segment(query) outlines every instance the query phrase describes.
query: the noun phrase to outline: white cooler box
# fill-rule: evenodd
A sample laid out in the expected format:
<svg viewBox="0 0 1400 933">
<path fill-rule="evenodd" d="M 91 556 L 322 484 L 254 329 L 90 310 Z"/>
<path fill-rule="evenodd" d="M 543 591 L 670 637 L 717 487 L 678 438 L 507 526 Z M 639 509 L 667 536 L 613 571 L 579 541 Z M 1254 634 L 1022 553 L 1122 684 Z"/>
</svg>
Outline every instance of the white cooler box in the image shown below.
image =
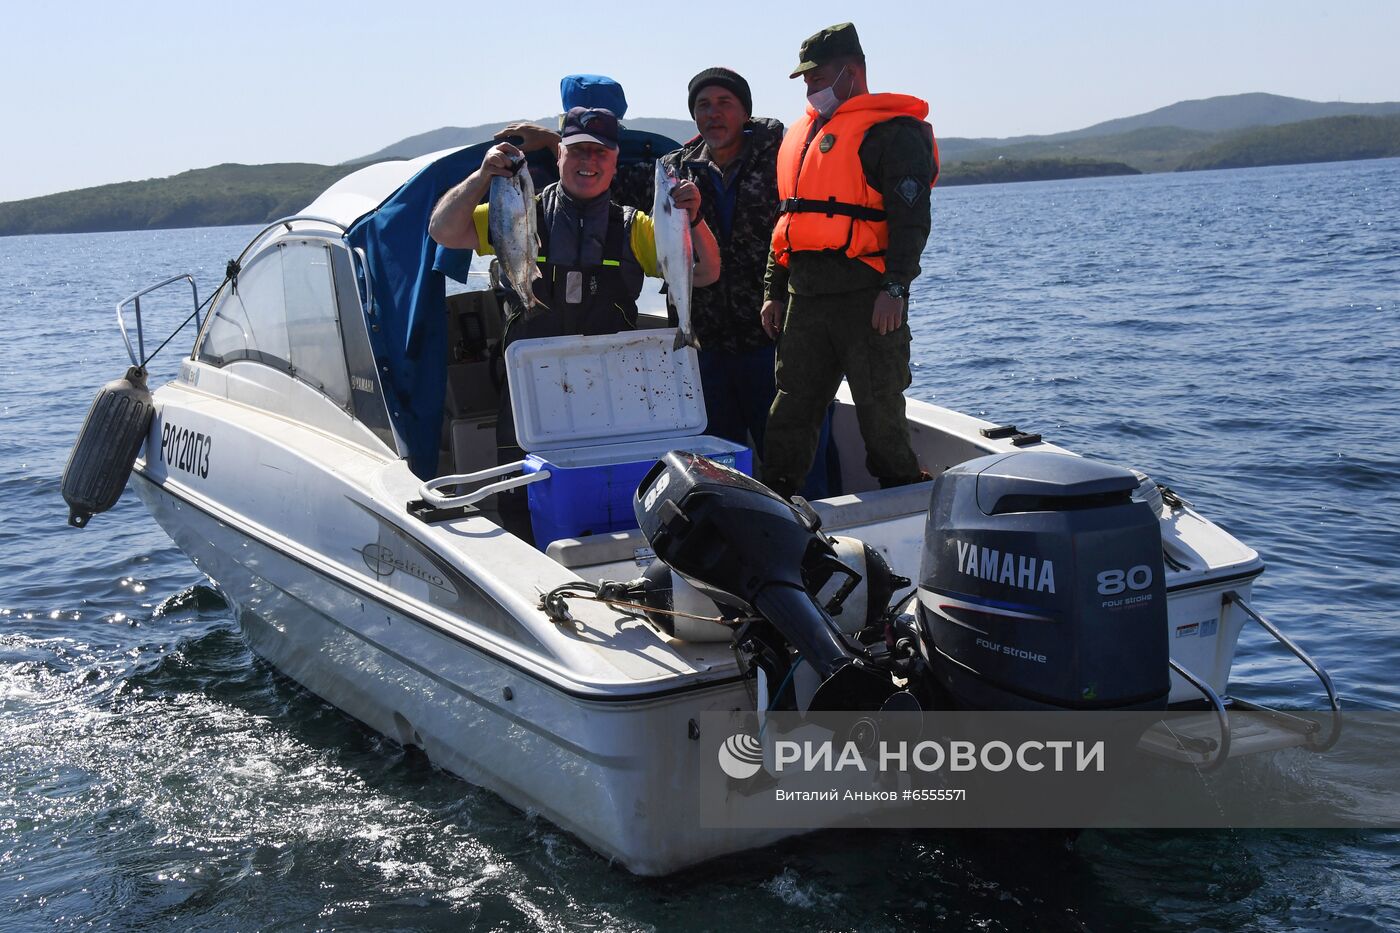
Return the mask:
<svg viewBox="0 0 1400 933">
<path fill-rule="evenodd" d="M 632 502 L 639 481 L 662 454 L 672 450 L 692 451 L 747 474 L 752 474 L 752 453 L 747 447 L 700 433 L 707 423 L 695 351 L 687 346 L 673 351 L 674 328 L 585 337 L 540 338 L 516 341 L 505 352 L 518 444 L 529 453 L 523 467 L 528 474 L 548 470 L 549 478 L 528 485 L 528 497 L 535 540 L 542 548 L 555 539 L 636 528 Z"/>
</svg>

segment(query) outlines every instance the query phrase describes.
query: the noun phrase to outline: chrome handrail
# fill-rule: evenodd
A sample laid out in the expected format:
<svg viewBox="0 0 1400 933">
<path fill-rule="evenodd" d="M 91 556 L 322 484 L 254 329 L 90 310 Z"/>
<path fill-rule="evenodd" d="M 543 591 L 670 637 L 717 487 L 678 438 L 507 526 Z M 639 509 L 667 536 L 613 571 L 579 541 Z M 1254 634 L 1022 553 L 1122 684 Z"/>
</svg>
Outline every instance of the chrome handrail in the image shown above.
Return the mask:
<svg viewBox="0 0 1400 933">
<path fill-rule="evenodd" d="M 1333 730 L 1326 742 L 1319 746 L 1312 746 L 1315 750 L 1322 751 L 1331 748 L 1339 738 L 1341 730 L 1340 712 L 1341 708 L 1340 699 L 1330 675 L 1293 641 L 1280 630 L 1255 611 L 1237 592 L 1232 590 L 1224 593 L 1223 600 L 1226 604 L 1235 603 L 1250 617 L 1313 671 L 1323 685 L 1328 697 L 1332 715 Z"/>
<path fill-rule="evenodd" d="M 192 290 L 193 312 L 166 339 L 153 353 L 157 353 L 193 319 L 199 332 L 205 326 L 200 318 L 201 306 L 194 277 L 187 273 L 181 273 L 147 287 L 117 303 L 116 308 L 117 323 L 129 356 L 134 366 L 144 369 L 150 359 L 145 352 L 144 330 L 140 298 L 179 281 L 188 281 Z M 243 260 L 259 245 L 269 232 L 281 226 L 292 233 L 294 223 L 302 222 L 326 225 L 340 232 L 342 240 L 348 233 L 348 228 L 334 219 L 318 215 L 300 214 L 280 218 L 261 228 L 229 266 L 228 276 L 214 294 L 215 298 L 231 280 L 235 281 Z M 373 303 L 373 291 L 368 262 L 362 251 L 352 251 L 352 264 L 358 261 L 365 278 L 369 305 Z M 133 349 L 125 318 L 125 309 L 132 304 L 135 313 L 137 346 Z"/>
<path fill-rule="evenodd" d="M 532 473 L 513 476 L 479 488 L 468 493 L 450 496 L 442 495 L 439 490 L 449 487 L 464 485 L 499 476 L 506 476 L 521 470 L 526 461 L 517 461 L 466 474 L 458 474 L 441 477 L 424 482 L 420 487 L 420 498 L 434 508 L 444 509 L 471 505 L 491 495 L 550 478 L 550 471 L 545 469 Z"/>
<path fill-rule="evenodd" d="M 1231 744 L 1231 734 L 1228 714 L 1220 697 L 1208 684 L 1173 659 L 1169 659 L 1170 668 L 1202 693 L 1215 712 L 1220 727 L 1221 737 L 1217 754 L 1210 762 L 1199 767 L 1200 772 L 1216 771 L 1228 758 Z"/>
<path fill-rule="evenodd" d="M 133 365 L 143 368 L 148 360 L 145 354 L 143 326 L 141 316 L 140 299 L 145 295 L 182 280 L 188 281 L 191 287 L 194 312 L 193 316 L 197 321 L 200 306 L 197 288 L 194 278 L 188 272 L 176 275 L 140 291 L 117 303 L 116 308 L 117 322 L 124 342 Z M 133 303 L 136 323 L 137 351 L 133 350 L 124 319 L 125 306 Z M 185 326 L 183 322 L 171 336 Z"/>
</svg>

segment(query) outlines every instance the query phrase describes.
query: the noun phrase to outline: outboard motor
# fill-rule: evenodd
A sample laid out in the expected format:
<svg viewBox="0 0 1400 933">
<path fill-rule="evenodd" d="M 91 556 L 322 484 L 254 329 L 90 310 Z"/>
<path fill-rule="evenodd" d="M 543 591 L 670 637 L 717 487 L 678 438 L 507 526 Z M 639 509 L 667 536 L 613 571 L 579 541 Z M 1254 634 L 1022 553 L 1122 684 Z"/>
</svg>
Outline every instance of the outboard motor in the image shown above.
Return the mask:
<svg viewBox="0 0 1400 933">
<path fill-rule="evenodd" d="M 835 559 L 843 565 L 841 572 L 830 572 L 824 584 L 819 573 L 803 575 L 809 592 L 845 635 L 855 637 L 883 625 L 892 599 L 897 591 L 910 587 L 911 581 L 895 574 L 881 553 L 858 539 L 841 536 L 828 536 Z M 650 562 L 642 577 L 643 589 L 641 601 L 647 608 L 646 615 L 655 626 L 669 636 L 691 643 L 729 641 L 734 633 L 733 624 L 743 620 L 746 610 L 717 599 L 715 592 L 702 593 L 676 572 L 662 559 Z M 717 608 L 723 623 L 711 621 Z"/>
<path fill-rule="evenodd" d="M 1170 685 L 1167 614 L 1161 536 L 1157 517 L 1147 504 L 1130 498 L 1140 480 L 1131 472 L 1079 457 L 1044 451 L 985 456 L 949 469 L 936 481 L 927 525 L 919 588 L 919 621 L 936 681 L 962 706 L 975 709 L 1160 709 L 1166 706 Z"/>
<path fill-rule="evenodd" d="M 752 478 L 695 454 L 675 451 L 666 454 L 639 484 L 633 506 L 640 528 L 660 560 L 717 604 L 764 618 L 816 673 L 820 681 L 807 706 L 808 710 L 869 710 L 884 707 L 898 694 L 902 698 L 893 705 L 907 709 L 907 702 L 887 671 L 869 662 L 869 652 L 858 642 L 847 637 L 812 594 L 823 590 L 835 574 L 856 575 L 838 559 L 830 541 L 819 533 L 815 513 L 803 512 Z"/>
</svg>

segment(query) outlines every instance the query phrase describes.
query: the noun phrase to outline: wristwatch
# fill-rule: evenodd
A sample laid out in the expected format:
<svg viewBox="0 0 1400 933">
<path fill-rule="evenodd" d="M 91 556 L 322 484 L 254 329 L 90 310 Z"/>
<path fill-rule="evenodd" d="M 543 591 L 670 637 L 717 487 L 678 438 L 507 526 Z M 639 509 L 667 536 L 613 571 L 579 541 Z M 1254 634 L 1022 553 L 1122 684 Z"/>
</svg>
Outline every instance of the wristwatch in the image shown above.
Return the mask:
<svg viewBox="0 0 1400 933">
<path fill-rule="evenodd" d="M 890 282 L 882 286 L 884 292 L 894 299 L 902 299 L 906 297 L 908 293 L 907 287 L 902 284 L 895 282 Z"/>
</svg>

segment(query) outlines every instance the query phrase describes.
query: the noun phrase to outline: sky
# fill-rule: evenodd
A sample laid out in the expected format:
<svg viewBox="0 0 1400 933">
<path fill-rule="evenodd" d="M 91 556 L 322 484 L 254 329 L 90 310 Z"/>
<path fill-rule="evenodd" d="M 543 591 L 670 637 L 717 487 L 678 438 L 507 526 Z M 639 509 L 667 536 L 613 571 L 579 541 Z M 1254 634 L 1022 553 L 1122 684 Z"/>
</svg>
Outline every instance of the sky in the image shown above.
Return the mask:
<svg viewBox="0 0 1400 933">
<path fill-rule="evenodd" d="M 743 73 L 752 87 L 755 114 L 791 121 L 804 106 L 801 81 L 788 81 L 802 39 L 828 24 L 854 20 L 865 48 L 871 90 L 911 93 L 928 100 L 938 136 L 997 137 L 1067 131 L 1185 100 L 1256 91 L 1321 101 L 1400 101 L 1400 68 L 1394 63 L 1400 4 L 1394 0 L 1173 2 L 945 3 L 940 0 L 748 3 L 533 2 L 408 0 L 400 3 L 308 0 L 115 4 L 72 0 L 61 4 L 26 3 L 7 11 L 0 43 L 0 202 L 100 184 L 157 177 L 225 162 L 341 162 L 367 154 L 408 136 L 445 126 L 468 126 L 558 113 L 558 77 L 573 72 L 612 74 L 626 87 L 630 117 L 687 117 L 686 86 L 693 73 L 717 64 Z"/>
</svg>

